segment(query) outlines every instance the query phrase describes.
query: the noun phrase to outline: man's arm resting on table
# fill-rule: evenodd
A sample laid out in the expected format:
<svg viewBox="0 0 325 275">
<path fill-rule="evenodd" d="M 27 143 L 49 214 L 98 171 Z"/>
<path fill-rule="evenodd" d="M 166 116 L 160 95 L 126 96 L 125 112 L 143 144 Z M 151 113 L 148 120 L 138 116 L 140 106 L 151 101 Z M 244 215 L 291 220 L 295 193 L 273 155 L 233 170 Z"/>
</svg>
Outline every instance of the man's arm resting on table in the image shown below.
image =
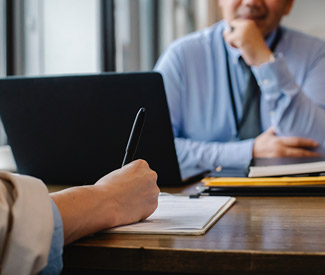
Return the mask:
<svg viewBox="0 0 325 275">
<path fill-rule="evenodd" d="M 219 166 L 244 168 L 251 162 L 254 139 L 251 139 L 242 141 L 226 142 L 209 142 L 195 141 L 188 139 L 180 138 L 176 138 L 175 143 L 178 159 L 181 165 L 181 169 L 193 168 L 194 167 L 212 170 Z"/>
<path fill-rule="evenodd" d="M 95 185 L 74 187 L 58 192 L 50 194 L 58 208 L 62 217 L 64 233 L 64 243 L 68 244 L 80 238 L 96 232 L 120 225 L 128 224 L 140 221 L 145 219 L 154 212 L 158 204 L 159 189 L 157 185 L 157 174 L 149 168 L 148 164 L 142 160 L 137 160 L 101 178 Z"/>
<path fill-rule="evenodd" d="M 53 201 L 49 199 L 48 190 L 40 180 L 30 177 L 0 172 L 0 247 L 1 273 L 8 274 L 52 274 L 59 273 L 62 267 L 62 253 L 63 243 L 67 244 L 84 236 L 115 226 L 137 222 L 146 218 L 154 212 L 158 204 L 159 189 L 157 185 L 157 174 L 149 168 L 148 164 L 142 160 L 137 160 L 101 178 L 95 185 L 75 187 L 51 194 Z M 20 260 L 17 266 L 17 256 Z"/>
<path fill-rule="evenodd" d="M 304 138 L 296 137 L 277 137 L 273 128 L 272 127 L 257 137 L 255 140 L 252 153 L 254 158 L 262 158 L 285 157 L 318 157 L 322 156 L 319 153 L 311 151 L 319 146 L 317 142 L 313 140 Z"/>
</svg>

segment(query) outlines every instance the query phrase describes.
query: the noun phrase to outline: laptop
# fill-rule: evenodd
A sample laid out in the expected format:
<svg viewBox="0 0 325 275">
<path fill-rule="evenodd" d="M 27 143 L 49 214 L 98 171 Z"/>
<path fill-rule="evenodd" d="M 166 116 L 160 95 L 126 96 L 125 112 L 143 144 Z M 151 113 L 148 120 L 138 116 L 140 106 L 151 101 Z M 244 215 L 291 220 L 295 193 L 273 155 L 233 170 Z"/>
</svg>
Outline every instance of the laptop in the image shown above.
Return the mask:
<svg viewBox="0 0 325 275">
<path fill-rule="evenodd" d="M 72 75 L 41 77 L 10 77 L 0 80 L 0 116 L 3 122 L 8 138 L 8 142 L 12 149 L 19 173 L 38 177 L 48 184 L 82 185 L 95 183 L 99 178 L 112 171 L 121 167 L 127 143 L 136 114 L 141 107 L 146 108 L 146 114 L 144 126 L 135 159 L 143 159 L 147 161 L 152 169 L 158 173 L 158 186 L 178 186 L 183 182 L 181 176 L 175 149 L 173 136 L 168 107 L 165 94 L 163 80 L 160 74 L 155 72 L 145 72 L 143 73 L 108 73 L 88 75 Z"/>
</svg>

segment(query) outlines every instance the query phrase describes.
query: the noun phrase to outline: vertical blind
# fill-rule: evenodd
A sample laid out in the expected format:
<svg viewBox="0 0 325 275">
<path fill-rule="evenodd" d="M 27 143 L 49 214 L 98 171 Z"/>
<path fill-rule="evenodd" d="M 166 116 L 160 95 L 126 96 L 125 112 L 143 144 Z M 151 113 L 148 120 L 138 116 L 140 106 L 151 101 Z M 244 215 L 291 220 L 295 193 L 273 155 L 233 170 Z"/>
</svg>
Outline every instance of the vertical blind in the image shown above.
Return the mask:
<svg viewBox="0 0 325 275">
<path fill-rule="evenodd" d="M 35 75 L 73 73 L 94 73 L 116 69 L 118 71 L 144 71 L 151 70 L 162 52 L 174 39 L 207 25 L 212 21 L 216 21 L 217 8 L 210 7 L 218 1 L 214 0 L 64 0 L 12 0 L 13 6 L 12 16 L 14 24 L 13 29 L 14 41 L 13 63 L 13 74 L 24 75 Z M 115 48 L 108 47 L 114 38 Z M 109 28 L 114 24 L 114 31 Z M 114 8 L 113 13 L 108 9 Z"/>
<path fill-rule="evenodd" d="M 0 77 L 2 77 L 6 75 L 6 15 L 6 4 L 5 0 L 0 0 Z"/>
<path fill-rule="evenodd" d="M 45 0 L 0 0 L 1 22 L 5 17 L 5 2 L 13 8 L 10 20 L 15 23 L 12 29 L 12 40 L 14 45 L 8 49 L 6 56 L 4 40 L 6 27 L 3 21 L 0 27 L 1 46 L 0 51 L 0 75 L 6 74 L 6 68 L 15 68 L 11 74 L 34 75 L 65 73 L 90 73 L 110 70 L 125 71 L 146 71 L 152 69 L 160 55 L 172 41 L 190 32 L 209 26 L 221 18 L 218 0 Z M 292 14 L 283 20 L 284 24 L 324 38 L 324 24 L 321 12 L 325 7 L 325 2 L 321 0 L 312 0 L 308 2 L 301 0 L 296 0 Z M 105 13 L 103 13 L 103 3 L 106 3 Z M 114 42 L 115 48 L 109 45 Z M 5 65 L 6 57 L 9 64 Z M 114 30 L 108 29 L 113 26 Z"/>
</svg>

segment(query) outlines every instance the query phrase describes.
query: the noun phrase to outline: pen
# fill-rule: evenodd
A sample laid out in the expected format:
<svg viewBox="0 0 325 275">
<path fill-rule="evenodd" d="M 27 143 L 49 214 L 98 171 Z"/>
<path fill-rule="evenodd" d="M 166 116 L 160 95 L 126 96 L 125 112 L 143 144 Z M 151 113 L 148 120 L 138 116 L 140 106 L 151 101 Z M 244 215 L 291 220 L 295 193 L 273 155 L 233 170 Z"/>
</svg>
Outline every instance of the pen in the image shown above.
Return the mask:
<svg viewBox="0 0 325 275">
<path fill-rule="evenodd" d="M 122 167 L 132 161 L 136 152 L 137 147 L 139 142 L 143 127 L 144 123 L 145 113 L 145 108 L 142 107 L 138 112 L 134 121 L 132 129 L 129 138 L 125 152 L 124 158 L 122 163 Z"/>
</svg>

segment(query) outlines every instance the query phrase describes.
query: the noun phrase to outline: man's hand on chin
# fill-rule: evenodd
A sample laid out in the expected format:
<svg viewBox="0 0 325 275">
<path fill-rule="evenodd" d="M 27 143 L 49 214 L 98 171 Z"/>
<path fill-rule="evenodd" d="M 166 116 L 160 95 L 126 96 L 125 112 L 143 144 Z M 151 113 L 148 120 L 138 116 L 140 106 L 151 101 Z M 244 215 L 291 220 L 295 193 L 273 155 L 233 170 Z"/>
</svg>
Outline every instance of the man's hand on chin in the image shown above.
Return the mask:
<svg viewBox="0 0 325 275">
<path fill-rule="evenodd" d="M 272 54 L 272 52 L 267 45 L 263 36 L 260 30 L 256 24 L 253 20 L 245 19 L 236 19 L 229 22 L 230 28 L 224 32 L 225 41 L 233 47 L 239 49 L 246 64 L 250 66 L 259 66 L 270 61 Z"/>
</svg>

